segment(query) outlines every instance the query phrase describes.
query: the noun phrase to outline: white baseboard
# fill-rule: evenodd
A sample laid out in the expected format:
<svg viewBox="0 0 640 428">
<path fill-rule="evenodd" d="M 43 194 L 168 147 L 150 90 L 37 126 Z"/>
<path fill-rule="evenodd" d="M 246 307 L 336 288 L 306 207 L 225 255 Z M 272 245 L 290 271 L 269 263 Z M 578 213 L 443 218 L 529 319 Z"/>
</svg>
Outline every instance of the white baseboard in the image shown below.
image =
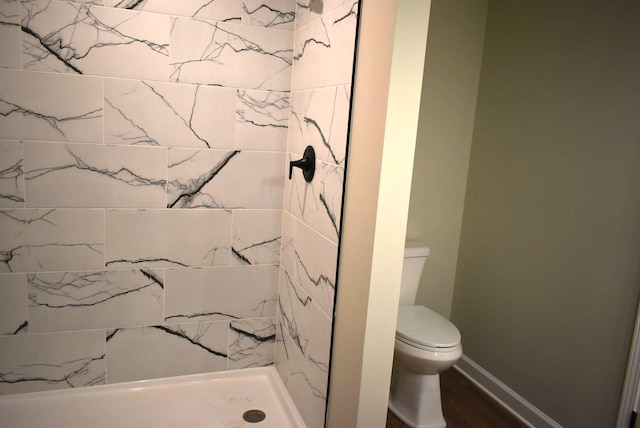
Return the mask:
<svg viewBox="0 0 640 428">
<path fill-rule="evenodd" d="M 464 354 L 454 367 L 456 369 L 468 378 L 475 384 L 495 399 L 524 423 L 532 428 L 561 428 L 563 427 L 527 401 L 510 388 L 465 355 Z"/>
</svg>

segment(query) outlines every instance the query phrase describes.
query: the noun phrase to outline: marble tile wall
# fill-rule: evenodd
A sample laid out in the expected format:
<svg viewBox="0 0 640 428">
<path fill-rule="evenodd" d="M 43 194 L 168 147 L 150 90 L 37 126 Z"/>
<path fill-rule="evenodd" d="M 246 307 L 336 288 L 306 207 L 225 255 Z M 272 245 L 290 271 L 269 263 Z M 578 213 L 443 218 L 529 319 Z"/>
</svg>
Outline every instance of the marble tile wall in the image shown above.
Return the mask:
<svg viewBox="0 0 640 428">
<path fill-rule="evenodd" d="M 161 0 L 121 1 L 0 0 L 0 394 L 56 389 L 274 364 L 281 235 L 295 11 L 295 0 Z"/>
<path fill-rule="evenodd" d="M 359 2 L 339 0 L 179 0 L 84 0 L 0 0 L 0 394 L 73 387 L 275 364 L 309 427 L 324 426 L 353 61 Z M 286 180 L 288 162 L 299 157 L 309 144 L 317 153 L 316 178 L 308 184 L 296 170 L 292 180 Z"/>
<path fill-rule="evenodd" d="M 331 345 L 331 334 L 336 283 L 336 275 L 349 116 L 353 63 L 357 25 L 358 1 L 325 0 L 299 2 L 296 11 L 290 105 L 291 113 L 288 130 L 288 160 L 300 159 L 307 145 L 313 146 L 317 156 L 315 176 L 311 183 L 306 183 L 300 171 L 294 171 L 293 180 L 286 180 L 284 190 L 284 207 L 277 325 L 276 366 L 307 424 L 311 428 L 324 427 Z"/>
</svg>

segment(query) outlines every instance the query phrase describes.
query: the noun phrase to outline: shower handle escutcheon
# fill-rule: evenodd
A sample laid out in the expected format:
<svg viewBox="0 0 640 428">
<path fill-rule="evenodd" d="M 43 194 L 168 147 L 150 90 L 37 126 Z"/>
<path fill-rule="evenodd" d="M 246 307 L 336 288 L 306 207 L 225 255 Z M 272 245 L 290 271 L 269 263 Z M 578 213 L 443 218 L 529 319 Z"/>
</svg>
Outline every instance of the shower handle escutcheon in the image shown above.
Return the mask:
<svg viewBox="0 0 640 428">
<path fill-rule="evenodd" d="M 307 146 L 304 152 L 302 159 L 295 161 L 290 161 L 289 168 L 289 179 L 292 179 L 293 169 L 295 167 L 302 169 L 304 178 L 305 178 L 306 182 L 311 182 L 314 176 L 315 170 L 315 152 L 312 146 Z"/>
</svg>

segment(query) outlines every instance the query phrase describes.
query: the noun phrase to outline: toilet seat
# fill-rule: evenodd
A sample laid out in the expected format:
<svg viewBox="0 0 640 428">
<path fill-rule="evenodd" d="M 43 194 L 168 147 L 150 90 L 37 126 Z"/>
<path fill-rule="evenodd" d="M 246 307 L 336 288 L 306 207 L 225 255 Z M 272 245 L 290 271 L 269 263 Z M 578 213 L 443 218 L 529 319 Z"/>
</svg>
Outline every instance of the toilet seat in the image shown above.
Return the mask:
<svg viewBox="0 0 640 428">
<path fill-rule="evenodd" d="M 396 339 L 411 346 L 430 351 L 437 352 L 451 352 L 458 348 L 460 344 L 461 336 L 457 328 L 448 320 L 431 310 L 423 306 L 401 306 L 399 309 L 397 326 L 396 331 Z"/>
</svg>

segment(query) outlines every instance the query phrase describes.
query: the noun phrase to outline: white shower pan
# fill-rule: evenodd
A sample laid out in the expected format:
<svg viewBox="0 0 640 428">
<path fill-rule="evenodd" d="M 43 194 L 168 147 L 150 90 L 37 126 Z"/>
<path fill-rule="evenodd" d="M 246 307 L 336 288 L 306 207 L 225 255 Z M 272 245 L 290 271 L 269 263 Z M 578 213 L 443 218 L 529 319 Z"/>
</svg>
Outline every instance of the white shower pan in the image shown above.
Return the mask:
<svg viewBox="0 0 640 428">
<path fill-rule="evenodd" d="M 71 427 L 114 428 L 167 428 L 171 427 L 208 428 L 293 428 L 306 427 L 274 367 L 267 367 L 203 374 L 54 391 L 19 394 L 0 397 L 0 425 L 4 428 L 67 428 Z M 247 418 L 252 420 L 265 419 L 249 423 L 242 416 L 249 411 Z"/>
</svg>

